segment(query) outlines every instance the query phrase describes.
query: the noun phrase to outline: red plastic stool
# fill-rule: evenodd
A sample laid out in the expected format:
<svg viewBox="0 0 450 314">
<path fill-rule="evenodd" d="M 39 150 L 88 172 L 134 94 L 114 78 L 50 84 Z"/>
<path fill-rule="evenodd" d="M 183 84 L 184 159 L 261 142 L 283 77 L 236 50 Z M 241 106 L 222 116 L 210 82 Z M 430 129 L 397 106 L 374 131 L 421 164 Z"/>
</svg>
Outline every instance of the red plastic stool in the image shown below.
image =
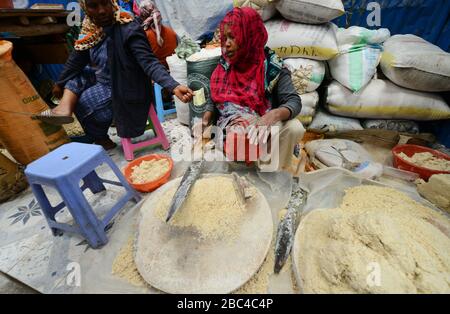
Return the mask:
<svg viewBox="0 0 450 314">
<path fill-rule="evenodd" d="M 134 153 L 136 150 L 158 144 L 162 145 L 164 150 L 168 150 L 170 146 L 169 142 L 159 121 L 158 117 L 156 113 L 153 105 L 151 105 L 149 113 L 149 121 L 155 134 L 155 138 L 137 143 L 132 143 L 132 139 L 128 138 L 122 138 L 121 141 L 123 147 L 125 158 L 128 162 L 134 160 Z"/>
</svg>

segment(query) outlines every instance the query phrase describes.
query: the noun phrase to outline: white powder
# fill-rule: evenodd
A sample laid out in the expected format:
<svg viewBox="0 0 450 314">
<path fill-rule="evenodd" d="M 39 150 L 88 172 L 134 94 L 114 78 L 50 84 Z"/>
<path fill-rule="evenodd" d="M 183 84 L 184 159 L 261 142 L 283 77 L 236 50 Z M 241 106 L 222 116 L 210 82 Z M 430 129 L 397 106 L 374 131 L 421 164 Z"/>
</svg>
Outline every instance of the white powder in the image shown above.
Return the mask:
<svg viewBox="0 0 450 314">
<path fill-rule="evenodd" d="M 400 153 L 399 156 L 403 159 L 418 166 L 433 170 L 442 171 L 450 171 L 450 161 L 445 159 L 435 157 L 434 155 L 428 152 L 422 153 L 417 153 L 410 157 L 403 153 Z"/>
<path fill-rule="evenodd" d="M 112 274 L 117 276 L 125 280 L 131 284 L 138 287 L 144 287 L 147 285 L 143 278 L 140 275 L 135 264 L 133 254 L 133 243 L 134 237 L 131 237 L 128 241 L 126 245 L 122 248 L 119 253 L 116 257 L 113 263 L 112 268 Z"/>
<path fill-rule="evenodd" d="M 199 232 L 201 238 L 217 239 L 237 236 L 239 223 L 242 218 L 245 211 L 245 204 L 242 204 L 236 191 L 232 177 L 217 176 L 200 179 L 195 183 L 183 205 L 169 222 L 172 226 L 181 227 L 192 227 Z M 177 187 L 168 190 L 157 205 L 156 213 L 161 220 L 165 221 L 170 204 Z"/>
<path fill-rule="evenodd" d="M 361 186 L 348 190 L 340 207 L 336 209 L 320 210 L 311 211 L 302 221 L 296 244 L 300 250 L 297 263 L 301 281 L 300 285 L 305 293 L 450 293 L 450 223 L 446 217 L 414 201 L 404 194 L 393 189 L 371 186 Z"/>
<path fill-rule="evenodd" d="M 168 159 L 161 159 L 157 160 L 145 160 L 141 162 L 139 166 L 134 166 L 131 175 L 131 179 L 133 183 L 138 184 L 142 184 L 154 181 L 159 178 L 163 176 L 169 169 L 170 165 Z"/>
</svg>

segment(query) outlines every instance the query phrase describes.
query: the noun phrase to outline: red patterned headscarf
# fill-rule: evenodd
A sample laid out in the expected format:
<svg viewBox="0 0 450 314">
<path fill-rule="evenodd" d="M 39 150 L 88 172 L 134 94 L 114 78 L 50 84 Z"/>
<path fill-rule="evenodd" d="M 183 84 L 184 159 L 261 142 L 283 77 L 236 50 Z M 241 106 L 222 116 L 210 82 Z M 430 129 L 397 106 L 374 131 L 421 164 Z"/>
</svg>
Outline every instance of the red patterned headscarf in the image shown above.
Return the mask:
<svg viewBox="0 0 450 314">
<path fill-rule="evenodd" d="M 265 114 L 270 107 L 270 103 L 265 94 L 265 48 L 268 38 L 268 34 L 262 19 L 256 10 L 249 8 L 235 8 L 226 15 L 220 26 L 220 31 L 222 50 L 222 61 L 214 71 L 211 78 L 211 95 L 213 102 L 218 103 L 231 102 L 243 106 L 249 107 L 261 116 Z M 236 58 L 229 60 L 225 52 L 226 38 L 224 34 L 225 25 L 229 26 L 234 37 L 239 47 Z"/>
</svg>

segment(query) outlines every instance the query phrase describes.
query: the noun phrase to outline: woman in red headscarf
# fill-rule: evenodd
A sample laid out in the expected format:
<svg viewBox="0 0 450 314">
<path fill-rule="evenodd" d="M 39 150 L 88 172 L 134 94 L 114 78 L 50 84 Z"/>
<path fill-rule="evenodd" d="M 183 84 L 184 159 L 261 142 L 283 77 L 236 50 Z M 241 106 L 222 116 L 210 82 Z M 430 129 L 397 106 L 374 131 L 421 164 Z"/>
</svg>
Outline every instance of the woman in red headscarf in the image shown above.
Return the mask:
<svg viewBox="0 0 450 314">
<path fill-rule="evenodd" d="M 253 8 L 235 8 L 226 15 L 220 26 L 220 32 L 222 51 L 222 58 L 211 78 L 211 95 L 214 105 L 209 107 L 203 117 L 203 126 L 211 125 L 215 107 L 219 113 L 217 125 L 229 132 L 246 132 L 251 144 L 266 143 L 270 135 L 269 131 L 272 126 L 280 126 L 279 140 L 279 158 L 278 169 L 289 169 L 292 163 L 292 157 L 295 146 L 302 138 L 305 131 L 299 120 L 295 119 L 301 112 L 301 100 L 292 83 L 290 72 L 283 67 L 283 62 L 275 53 L 265 46 L 268 39 L 268 34 L 261 17 Z"/>
</svg>

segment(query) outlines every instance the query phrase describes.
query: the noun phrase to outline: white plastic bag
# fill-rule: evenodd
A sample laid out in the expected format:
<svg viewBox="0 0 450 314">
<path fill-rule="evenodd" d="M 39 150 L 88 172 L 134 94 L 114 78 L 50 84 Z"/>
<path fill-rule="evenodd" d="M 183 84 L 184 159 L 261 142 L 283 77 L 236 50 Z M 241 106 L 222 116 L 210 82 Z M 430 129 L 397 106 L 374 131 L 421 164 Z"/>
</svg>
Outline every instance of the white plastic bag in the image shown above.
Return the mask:
<svg viewBox="0 0 450 314">
<path fill-rule="evenodd" d="M 286 20 L 269 20 L 265 25 L 269 35 L 267 46 L 274 50 L 281 58 L 304 58 L 318 60 L 330 60 L 338 54 L 338 50 L 335 33 L 335 26 L 331 23 L 320 25 L 312 25 L 293 23 Z"/>
<path fill-rule="evenodd" d="M 296 90 L 300 95 L 312 92 L 316 90 L 321 84 L 325 76 L 325 64 L 323 61 L 319 61 L 301 58 L 289 58 L 284 60 L 284 64 L 291 72 L 292 81 Z"/>
<path fill-rule="evenodd" d="M 194 98 L 189 104 L 190 111 L 189 118 L 189 126 L 192 128 L 202 117 L 208 105 L 212 103 L 210 87 L 210 79 L 214 71 L 218 65 L 221 53 L 221 48 L 217 48 L 213 49 L 203 49 L 199 52 L 194 54 L 187 59 L 188 86 L 194 93 Z"/>
<path fill-rule="evenodd" d="M 167 63 L 168 63 L 171 76 L 179 83 L 183 85 L 187 86 L 187 64 L 185 60 L 181 59 L 175 54 L 166 58 Z M 189 125 L 189 105 L 184 103 L 176 97 L 174 97 L 175 104 L 177 113 L 177 118 L 179 122 L 185 125 Z"/>
<path fill-rule="evenodd" d="M 360 145 L 352 141 L 339 139 L 331 139 L 329 140 L 320 140 L 312 141 L 306 144 L 305 148 L 313 164 L 317 167 L 321 169 L 328 167 L 337 167 L 346 169 L 351 171 L 358 177 L 366 179 L 372 179 L 380 177 L 383 173 L 383 165 L 374 162 L 372 156 Z"/>
<path fill-rule="evenodd" d="M 328 22 L 344 14 L 345 12 L 344 6 L 341 0 L 280 0 L 277 6 L 278 11 L 287 19 L 295 22 L 311 24 L 320 24 Z"/>
<path fill-rule="evenodd" d="M 359 93 L 355 94 L 337 81 L 333 81 L 328 88 L 327 106 L 329 111 L 334 114 L 349 117 L 373 119 L 394 119 L 423 120 L 421 121 L 448 119 L 450 118 L 450 109 L 442 97 L 437 94 L 419 92 L 397 86 L 389 81 L 385 80 L 374 79 L 363 89 Z"/>
<path fill-rule="evenodd" d="M 301 113 L 297 116 L 297 118 L 304 126 L 308 126 L 312 121 L 316 113 L 316 111 L 319 101 L 319 94 L 315 91 L 313 92 L 304 94 L 302 95 L 298 95 L 301 97 L 302 105 Z"/>
<path fill-rule="evenodd" d="M 316 91 L 314 92 L 313 92 L 301 95 L 300 96 L 302 103 L 302 109 L 300 115 L 305 116 L 314 116 L 316 111 L 317 106 L 319 102 L 319 95 Z"/>
<path fill-rule="evenodd" d="M 418 123 L 414 121 L 402 120 L 365 120 L 361 125 L 366 129 L 377 129 L 390 130 L 405 133 L 416 134 L 420 133 L 420 129 Z"/>
<path fill-rule="evenodd" d="M 277 13 L 276 4 L 272 3 L 273 4 L 270 4 L 266 7 L 259 11 L 260 14 L 263 20 L 263 21 L 267 21 L 274 17 Z"/>
<path fill-rule="evenodd" d="M 234 6 L 237 7 L 250 7 L 256 10 L 261 16 L 264 22 L 270 19 L 274 16 L 275 16 L 277 12 L 276 8 L 276 4 L 279 0 L 234 0 Z"/>
<path fill-rule="evenodd" d="M 319 111 L 315 116 L 309 128 L 309 129 L 314 130 L 327 132 L 344 131 L 359 130 L 363 130 L 363 129 L 359 121 L 355 119 L 340 117 L 331 115 L 323 111 Z"/>
<path fill-rule="evenodd" d="M 381 68 L 384 74 L 392 81 L 400 86 L 416 90 L 428 92 L 435 92 L 450 91 L 450 54 L 421 38 L 414 35 L 395 35 L 385 42 L 381 63 Z"/>
<path fill-rule="evenodd" d="M 332 167 L 337 167 L 346 169 L 351 171 L 360 178 L 371 179 L 376 178 L 381 176 L 383 172 L 383 165 L 374 162 L 370 154 L 360 145 L 352 141 L 340 139 L 330 139 L 328 140 L 317 140 L 309 142 L 306 144 L 305 148 L 313 164 L 319 168 Z"/>
<path fill-rule="evenodd" d="M 388 29 L 370 30 L 360 27 L 353 26 L 347 29 L 340 28 L 337 32 L 337 39 L 339 50 L 339 54 L 334 58 L 328 61 L 330 66 L 330 70 L 333 77 L 343 85 L 353 91 L 357 92 L 369 83 L 376 73 L 379 64 L 381 59 L 382 51 L 382 43 L 390 37 L 390 33 Z"/>
<path fill-rule="evenodd" d="M 217 48 L 209 49 L 207 49 L 203 48 L 203 49 L 187 58 L 186 61 L 191 62 L 196 62 L 203 61 L 219 57 L 223 54 L 220 47 Z"/>
<path fill-rule="evenodd" d="M 369 29 L 357 26 L 352 26 L 346 29 L 344 28 L 339 28 L 336 32 L 336 36 L 339 48 L 341 52 L 341 50 L 345 51 L 350 49 L 353 45 L 362 44 L 368 44 L 366 45 L 375 44 L 381 44 L 390 38 L 390 31 L 385 28 L 381 28 L 377 30 L 369 30 Z"/>
</svg>

